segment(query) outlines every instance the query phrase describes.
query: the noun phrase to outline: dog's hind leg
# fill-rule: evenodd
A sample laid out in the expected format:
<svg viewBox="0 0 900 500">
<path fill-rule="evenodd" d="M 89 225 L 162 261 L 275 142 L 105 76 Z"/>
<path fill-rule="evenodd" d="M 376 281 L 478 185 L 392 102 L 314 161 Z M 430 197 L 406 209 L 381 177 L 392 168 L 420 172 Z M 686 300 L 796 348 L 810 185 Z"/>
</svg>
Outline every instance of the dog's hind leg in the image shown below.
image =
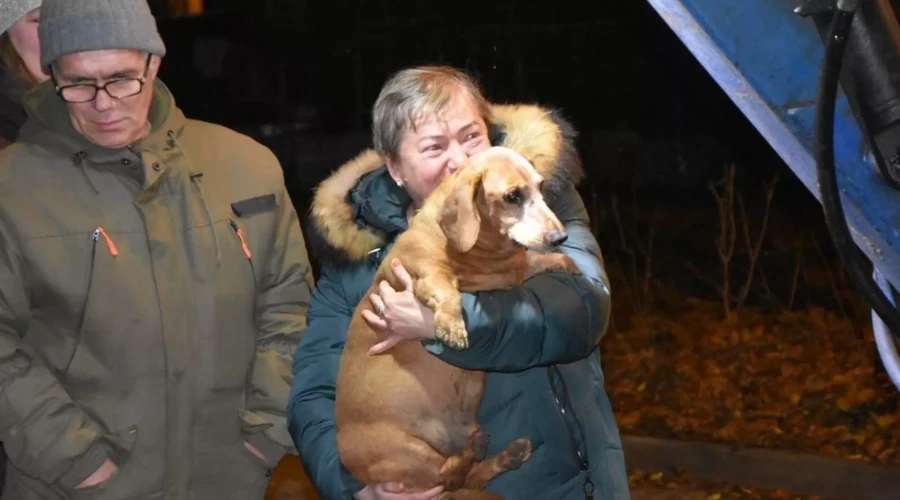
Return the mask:
<svg viewBox="0 0 900 500">
<path fill-rule="evenodd" d="M 476 427 L 474 431 L 470 434 L 464 449 L 457 454 L 449 457 L 444 463 L 440 472 L 441 479 L 446 491 L 454 491 L 460 489 L 466 483 L 468 474 L 472 469 L 474 464 L 484 459 L 489 441 L 489 435 L 481 429 Z"/>
<path fill-rule="evenodd" d="M 464 488 L 468 490 L 483 490 L 491 479 L 505 471 L 518 469 L 526 461 L 531 457 L 532 447 L 531 441 L 526 438 L 521 438 L 514 441 L 503 451 L 485 460 L 479 462 L 473 466 L 468 475 L 465 482 Z"/>
</svg>

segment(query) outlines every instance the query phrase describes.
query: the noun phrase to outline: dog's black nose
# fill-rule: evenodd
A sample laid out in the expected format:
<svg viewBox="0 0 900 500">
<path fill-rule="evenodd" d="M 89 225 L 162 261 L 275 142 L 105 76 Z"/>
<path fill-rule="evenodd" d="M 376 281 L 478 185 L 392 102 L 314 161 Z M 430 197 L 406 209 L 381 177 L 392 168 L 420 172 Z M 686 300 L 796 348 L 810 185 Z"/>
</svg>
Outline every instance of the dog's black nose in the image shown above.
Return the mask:
<svg viewBox="0 0 900 500">
<path fill-rule="evenodd" d="M 564 231 L 553 231 L 548 234 L 548 239 L 552 246 L 558 246 L 565 242 L 568 238 L 568 234 Z"/>
</svg>

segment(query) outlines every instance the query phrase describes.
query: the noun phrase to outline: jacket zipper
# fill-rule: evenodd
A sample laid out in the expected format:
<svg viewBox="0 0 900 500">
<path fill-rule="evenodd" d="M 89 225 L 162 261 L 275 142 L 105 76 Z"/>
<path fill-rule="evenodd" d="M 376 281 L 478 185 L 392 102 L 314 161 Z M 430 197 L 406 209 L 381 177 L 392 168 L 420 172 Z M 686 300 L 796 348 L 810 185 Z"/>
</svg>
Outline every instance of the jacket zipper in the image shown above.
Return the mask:
<svg viewBox="0 0 900 500">
<path fill-rule="evenodd" d="M 232 219 L 229 219 L 229 224 L 239 240 L 243 252 L 249 264 L 255 287 L 257 286 L 256 279 L 256 274 L 252 258 L 252 253 L 247 243 L 243 232 L 236 222 Z"/>
<path fill-rule="evenodd" d="M 66 373 L 68 371 L 80 344 L 84 328 L 84 323 L 86 315 L 89 298 L 93 287 L 93 282 L 97 253 L 97 246 L 101 235 L 105 240 L 108 248 L 113 257 L 118 256 L 118 250 L 114 243 L 102 227 L 97 227 L 93 232 L 91 236 L 92 241 L 90 263 L 88 269 L 88 279 L 82 303 L 78 326 L 76 342 L 71 355 L 66 365 Z"/>
<path fill-rule="evenodd" d="M 94 251 L 96 251 L 96 244 L 101 236 L 103 237 L 112 256 L 117 257 L 119 253 L 117 248 L 112 239 L 108 235 L 102 226 L 96 229 L 93 234 L 92 237 L 94 244 Z"/>
<path fill-rule="evenodd" d="M 575 457 L 584 476 L 583 490 L 586 500 L 592 500 L 595 487 L 590 477 L 590 467 L 589 458 L 586 452 L 578 444 L 576 437 L 568 419 L 568 414 L 571 413 L 571 418 L 580 426 L 574 411 L 567 410 L 565 403 L 570 401 L 565 380 L 562 374 L 557 367 L 552 366 L 547 368 L 548 377 L 556 406 L 561 415 L 566 428 Z M 554 381 L 554 374 L 560 380 L 562 394 L 556 391 Z M 582 437 L 586 439 L 582 430 Z"/>
</svg>

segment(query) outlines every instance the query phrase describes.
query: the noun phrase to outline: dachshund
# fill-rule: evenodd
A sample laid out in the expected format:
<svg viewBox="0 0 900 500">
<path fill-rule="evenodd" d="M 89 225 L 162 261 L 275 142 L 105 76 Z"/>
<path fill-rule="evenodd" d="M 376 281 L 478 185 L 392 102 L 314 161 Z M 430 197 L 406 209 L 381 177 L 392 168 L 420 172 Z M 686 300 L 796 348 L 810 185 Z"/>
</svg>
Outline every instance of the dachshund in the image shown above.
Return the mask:
<svg viewBox="0 0 900 500">
<path fill-rule="evenodd" d="M 369 348 L 378 341 L 378 335 L 363 318 L 362 311 L 373 309 L 369 301 L 362 301 L 355 309 L 340 362 L 336 388 L 336 429 L 340 461 L 354 477 L 366 484 L 401 482 L 407 491 L 424 491 L 443 484 L 442 500 L 486 500 L 503 498 L 483 490 L 491 479 L 504 472 L 518 468 L 530 458 L 532 442 L 526 438 L 516 439 L 497 455 L 485 458 L 489 438 L 476 421 L 484 389 L 485 373 L 453 367 L 427 351 L 421 342 L 403 341 L 384 354 L 368 355 Z M 565 228 L 545 202 L 542 192 L 543 178 L 526 158 L 510 148 L 494 147 L 471 156 L 461 168 L 444 178 L 410 222 L 409 229 L 400 235 L 376 272 L 370 294 L 383 279 L 399 290 L 404 288 L 390 270 L 390 262 L 397 257 L 413 279 L 413 295 L 434 312 L 435 337 L 451 349 L 467 349 L 469 340 L 463 317 L 461 292 L 509 289 L 538 274 L 553 271 L 580 273 L 573 261 L 562 253 L 552 251 L 567 239 Z"/>
</svg>

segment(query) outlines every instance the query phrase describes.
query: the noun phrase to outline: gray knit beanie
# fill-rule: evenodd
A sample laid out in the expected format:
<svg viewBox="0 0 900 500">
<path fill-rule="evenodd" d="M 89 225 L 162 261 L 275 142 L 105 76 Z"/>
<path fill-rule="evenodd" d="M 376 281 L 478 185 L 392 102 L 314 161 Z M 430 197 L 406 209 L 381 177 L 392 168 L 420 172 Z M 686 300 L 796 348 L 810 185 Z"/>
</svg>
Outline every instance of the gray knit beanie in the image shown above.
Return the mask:
<svg viewBox="0 0 900 500">
<path fill-rule="evenodd" d="M 165 46 L 157 30 L 156 22 L 150 10 L 147 0 L 43 0 L 39 30 L 41 49 L 41 65 L 47 67 L 63 56 L 72 53 L 99 50 L 115 50 L 119 49 L 136 50 L 162 56 L 165 55 Z"/>
<path fill-rule="evenodd" d="M 41 0 L 0 0 L 0 34 L 7 32 L 11 26 L 32 10 L 41 6 Z"/>
</svg>

